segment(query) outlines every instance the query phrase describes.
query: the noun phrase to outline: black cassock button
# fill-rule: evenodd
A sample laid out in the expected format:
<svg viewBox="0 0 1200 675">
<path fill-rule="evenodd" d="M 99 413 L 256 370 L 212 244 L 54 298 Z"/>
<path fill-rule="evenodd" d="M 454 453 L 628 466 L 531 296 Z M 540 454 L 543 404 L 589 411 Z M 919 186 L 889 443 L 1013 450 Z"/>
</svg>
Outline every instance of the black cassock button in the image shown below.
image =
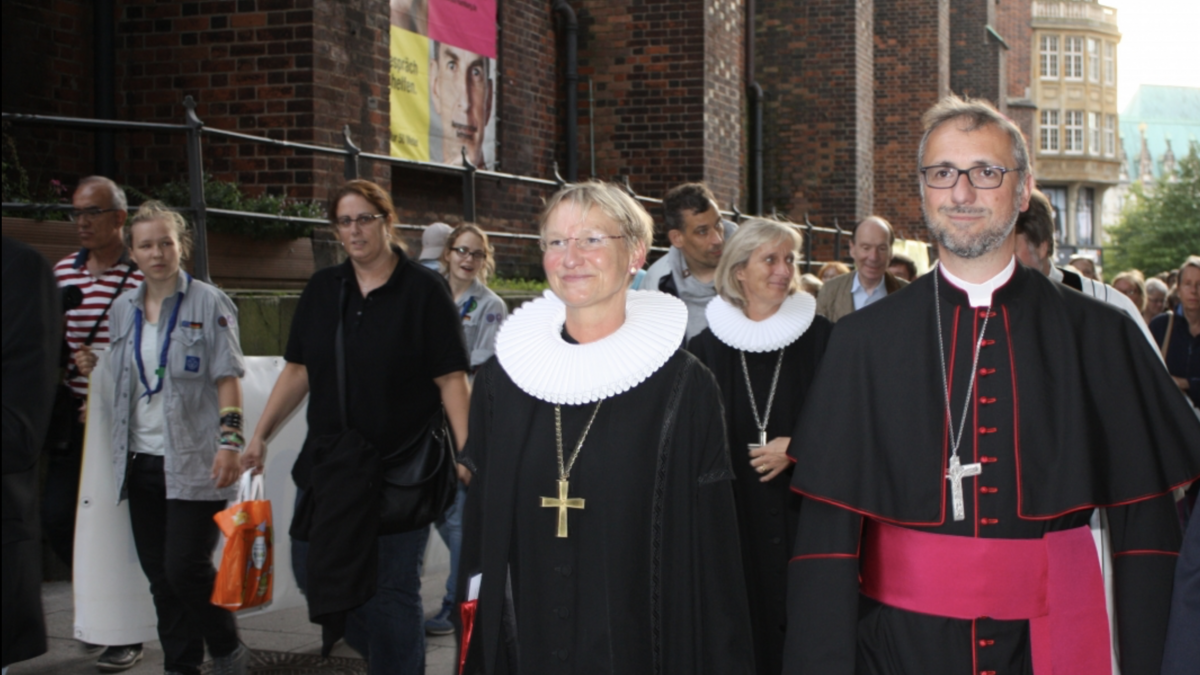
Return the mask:
<svg viewBox="0 0 1200 675">
<path fill-rule="evenodd" d="M 570 613 L 569 609 L 565 607 L 559 607 L 556 611 L 557 615 L 562 619 L 566 619 L 569 617 Z"/>
<path fill-rule="evenodd" d="M 567 650 L 561 649 L 562 650 L 557 650 L 556 654 L 559 659 L 563 661 L 567 660 L 569 655 Z"/>
<path fill-rule="evenodd" d="M 565 576 L 569 577 L 571 573 L 571 564 L 565 564 L 558 569 L 559 573 Z"/>
</svg>

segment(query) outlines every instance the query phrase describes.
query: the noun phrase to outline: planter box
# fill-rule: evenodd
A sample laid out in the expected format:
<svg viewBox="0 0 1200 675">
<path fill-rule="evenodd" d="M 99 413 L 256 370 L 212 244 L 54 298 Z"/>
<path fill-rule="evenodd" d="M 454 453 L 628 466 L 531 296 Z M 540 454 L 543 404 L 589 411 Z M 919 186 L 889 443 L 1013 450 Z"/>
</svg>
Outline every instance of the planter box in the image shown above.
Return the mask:
<svg viewBox="0 0 1200 675">
<path fill-rule="evenodd" d="M 313 244 L 310 238 L 282 241 L 274 240 L 264 241 L 251 239 L 242 235 L 209 232 L 208 236 L 209 254 L 209 272 L 215 284 L 230 289 L 283 290 L 303 289 L 314 270 Z M 29 219 L 4 217 L 2 223 L 2 230 L 4 235 L 28 244 L 43 254 L 52 265 L 64 257 L 78 251 L 79 247 L 75 226 L 71 223 L 58 221 L 37 221 Z"/>
</svg>

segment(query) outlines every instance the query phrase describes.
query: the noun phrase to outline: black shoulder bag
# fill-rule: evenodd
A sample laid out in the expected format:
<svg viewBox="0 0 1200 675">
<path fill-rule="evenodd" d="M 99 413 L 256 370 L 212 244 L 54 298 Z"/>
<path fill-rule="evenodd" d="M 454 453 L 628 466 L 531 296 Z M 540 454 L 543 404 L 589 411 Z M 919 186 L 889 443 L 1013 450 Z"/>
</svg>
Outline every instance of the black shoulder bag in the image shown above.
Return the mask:
<svg viewBox="0 0 1200 675">
<path fill-rule="evenodd" d="M 441 405 L 424 427 L 410 439 L 391 451 L 379 452 L 383 470 L 380 498 L 379 535 L 411 531 L 427 526 L 445 513 L 454 502 L 457 488 L 457 476 L 453 454 L 452 440 Z M 343 431 L 333 437 L 313 439 L 316 443 L 331 442 L 335 444 L 349 442 L 371 445 L 357 432 L 351 434 L 348 422 L 344 346 L 344 319 L 347 285 L 343 283 L 339 300 L 339 316 L 335 342 L 335 358 L 337 378 L 339 410 Z M 303 488 L 307 488 L 314 458 L 301 456 L 293 470 L 294 479 L 300 472 L 306 484 L 296 483 Z M 306 447 L 302 455 L 316 449 Z"/>
</svg>

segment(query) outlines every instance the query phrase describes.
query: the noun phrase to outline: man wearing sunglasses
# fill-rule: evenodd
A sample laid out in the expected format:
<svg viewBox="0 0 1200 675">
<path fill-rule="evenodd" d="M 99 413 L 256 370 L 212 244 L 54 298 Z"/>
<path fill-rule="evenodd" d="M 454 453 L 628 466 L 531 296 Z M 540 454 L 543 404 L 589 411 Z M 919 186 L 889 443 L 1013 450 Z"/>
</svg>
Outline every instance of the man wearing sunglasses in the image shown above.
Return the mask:
<svg viewBox="0 0 1200 675">
<path fill-rule="evenodd" d="M 1027 149 L 1019 128 L 987 103 L 950 96 L 928 110 L 915 168 L 926 222 L 940 255 L 937 270 L 839 321 L 811 389 L 827 393 L 805 403 L 788 451 L 795 461 L 792 488 L 805 497 L 789 572 L 789 609 L 784 672 L 830 675 L 1060 672 L 1108 673 L 1116 661 L 1124 673 L 1159 673 L 1180 533 L 1170 490 L 1200 476 L 1200 426 L 1131 317 L 1016 263 L 1014 225 L 1035 187 Z M 1101 560 L 1088 523 L 1098 508 L 1108 517 L 1116 633 L 1110 633 Z"/>
<path fill-rule="evenodd" d="M 55 265 L 54 272 L 58 285 L 64 292 L 65 327 L 64 350 L 69 352 L 64 381 L 59 390 L 47 442 L 50 459 L 43 502 L 43 523 L 51 548 L 66 565 L 72 566 L 76 507 L 82 458 L 84 406 L 88 390 L 88 379 L 75 367 L 74 359 L 84 345 L 103 348 L 109 343 L 108 311 L 117 295 L 141 284 L 142 276 L 129 258 L 122 236 L 128 210 L 125 193 L 114 181 L 102 176 L 92 176 L 82 179 L 72 197 L 71 221 L 75 224 L 81 246 L 79 251 L 65 257 Z M 108 646 L 99 657 L 96 667 L 105 672 L 121 671 L 133 667 L 142 657 L 142 646 L 138 645 Z"/>
</svg>

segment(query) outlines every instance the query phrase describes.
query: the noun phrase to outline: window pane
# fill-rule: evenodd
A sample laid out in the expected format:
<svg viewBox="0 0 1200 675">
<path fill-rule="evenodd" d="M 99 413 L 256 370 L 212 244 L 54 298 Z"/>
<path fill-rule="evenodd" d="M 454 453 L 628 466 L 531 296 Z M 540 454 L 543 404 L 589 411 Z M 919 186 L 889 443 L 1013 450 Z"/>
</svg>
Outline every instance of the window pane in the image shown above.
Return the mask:
<svg viewBox="0 0 1200 675">
<path fill-rule="evenodd" d="M 1115 85 L 1115 44 L 1107 41 L 1104 46 L 1105 50 L 1104 57 L 1104 76 L 1105 84 L 1110 85 Z"/>
<path fill-rule="evenodd" d="M 1087 51 L 1089 80 L 1093 82 L 1099 82 L 1100 76 L 1100 64 L 1099 41 L 1090 37 L 1087 41 Z"/>
</svg>

